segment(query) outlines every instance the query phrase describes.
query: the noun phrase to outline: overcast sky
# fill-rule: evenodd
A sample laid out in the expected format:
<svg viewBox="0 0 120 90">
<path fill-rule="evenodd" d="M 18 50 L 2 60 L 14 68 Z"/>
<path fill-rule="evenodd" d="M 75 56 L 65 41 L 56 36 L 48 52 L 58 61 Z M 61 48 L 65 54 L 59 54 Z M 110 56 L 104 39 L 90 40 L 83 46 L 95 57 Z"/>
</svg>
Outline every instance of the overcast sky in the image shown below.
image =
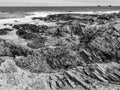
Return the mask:
<svg viewBox="0 0 120 90">
<path fill-rule="evenodd" d="M 0 6 L 89 6 L 104 5 L 113 5 L 120 6 L 120 0 L 0 0 Z"/>
</svg>

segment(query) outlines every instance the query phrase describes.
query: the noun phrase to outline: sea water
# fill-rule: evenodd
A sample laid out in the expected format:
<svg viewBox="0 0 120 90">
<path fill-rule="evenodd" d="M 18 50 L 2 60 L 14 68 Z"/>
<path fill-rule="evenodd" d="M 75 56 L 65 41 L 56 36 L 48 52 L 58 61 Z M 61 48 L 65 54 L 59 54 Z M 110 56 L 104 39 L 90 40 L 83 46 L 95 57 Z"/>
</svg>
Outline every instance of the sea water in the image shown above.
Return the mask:
<svg viewBox="0 0 120 90">
<path fill-rule="evenodd" d="M 25 16 L 31 17 L 35 16 L 37 17 L 41 16 L 39 17 L 44 17 L 50 14 L 55 14 L 64 13 L 68 13 L 83 14 L 101 14 L 105 13 L 107 14 L 112 13 L 116 13 L 120 12 L 120 6 L 115 6 L 109 7 L 105 6 L 107 7 L 103 6 L 105 7 L 90 6 L 85 6 L 81 7 L 0 7 L 0 19 L 16 18 L 23 17 L 27 17 Z"/>
</svg>

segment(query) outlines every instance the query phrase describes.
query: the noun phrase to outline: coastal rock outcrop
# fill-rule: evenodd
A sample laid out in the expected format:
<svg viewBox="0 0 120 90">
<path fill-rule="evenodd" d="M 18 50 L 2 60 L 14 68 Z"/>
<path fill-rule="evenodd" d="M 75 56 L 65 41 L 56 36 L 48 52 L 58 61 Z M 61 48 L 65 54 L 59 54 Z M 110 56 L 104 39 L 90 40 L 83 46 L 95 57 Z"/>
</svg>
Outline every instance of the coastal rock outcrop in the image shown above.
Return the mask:
<svg viewBox="0 0 120 90">
<path fill-rule="evenodd" d="M 9 59 L 6 58 L 4 63 L 1 64 L 0 69 L 0 75 L 1 79 L 0 86 L 1 84 L 0 89 L 4 88 L 4 90 L 7 90 L 7 88 L 15 90 L 15 89 L 30 90 L 34 89 L 35 90 L 77 90 L 75 89 L 82 90 L 109 90 L 117 90 L 120 88 L 119 83 L 119 72 L 120 66 L 119 64 L 114 62 L 103 64 L 97 64 L 99 63 L 89 65 L 85 67 L 77 66 L 79 67 L 74 68 L 64 71 L 60 72 L 48 73 L 43 73 L 39 74 L 31 73 L 28 71 L 26 71 L 16 66 L 16 65 L 13 60 Z"/>
<path fill-rule="evenodd" d="M 33 21 L 37 19 L 41 20 L 45 22 L 55 22 L 57 26 L 52 26 L 33 24 L 15 24 L 12 28 L 16 30 L 16 34 L 19 38 L 27 41 L 28 43 L 22 46 L 11 41 L 10 40 L 0 39 L 0 89 L 6 90 L 10 89 L 11 90 L 17 90 L 15 89 L 22 90 L 119 90 L 120 88 L 120 23 L 119 19 L 120 13 L 114 14 L 115 13 L 111 14 L 96 15 L 82 14 L 59 14 L 49 15 L 43 18 L 41 17 L 33 17 Z"/>
<path fill-rule="evenodd" d="M 1 47 L 0 52 L 0 57 L 4 56 L 2 57 L 7 56 L 11 57 L 20 56 L 26 56 L 30 54 L 32 54 L 32 50 L 29 49 L 18 45 L 15 45 L 13 42 L 2 39 L 0 39 L 0 49 Z"/>
</svg>

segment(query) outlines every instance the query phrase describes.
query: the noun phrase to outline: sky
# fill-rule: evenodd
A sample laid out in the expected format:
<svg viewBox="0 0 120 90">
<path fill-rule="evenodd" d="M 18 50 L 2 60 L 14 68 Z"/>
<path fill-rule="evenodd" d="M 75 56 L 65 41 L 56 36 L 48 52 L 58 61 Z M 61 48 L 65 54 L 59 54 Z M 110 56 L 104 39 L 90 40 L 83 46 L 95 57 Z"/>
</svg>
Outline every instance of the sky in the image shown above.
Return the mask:
<svg viewBox="0 0 120 90">
<path fill-rule="evenodd" d="M 106 6 L 107 5 L 120 6 L 120 0 L 0 0 L 0 6 L 95 6 L 99 5 Z"/>
</svg>

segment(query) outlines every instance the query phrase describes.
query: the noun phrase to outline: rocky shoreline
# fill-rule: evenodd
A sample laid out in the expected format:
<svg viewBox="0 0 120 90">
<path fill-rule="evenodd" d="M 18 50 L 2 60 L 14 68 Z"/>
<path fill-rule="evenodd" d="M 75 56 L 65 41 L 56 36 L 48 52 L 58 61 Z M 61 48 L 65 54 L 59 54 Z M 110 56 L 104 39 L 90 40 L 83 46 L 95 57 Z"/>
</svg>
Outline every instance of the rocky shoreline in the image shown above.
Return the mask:
<svg viewBox="0 0 120 90">
<path fill-rule="evenodd" d="M 18 21 L 14 24 L 9 23 L 10 27 L 11 28 L 7 27 L 0 30 L 0 37 L 1 35 L 0 44 L 0 90 L 15 90 L 73 90 L 119 90 L 120 88 L 120 13 L 113 13 L 111 14 L 94 15 L 90 14 L 59 14 L 49 15 L 46 17 L 34 17 L 31 19 L 34 23 L 24 23 L 22 24 Z M 23 40 L 26 44 L 20 43 L 16 43 L 14 38 L 13 40 L 8 38 L 6 39 L 1 37 L 4 35 L 4 37 L 14 30 L 18 40 L 19 41 Z M 54 23 L 54 25 L 52 26 L 45 24 L 39 24 L 40 21 L 47 23 Z"/>
</svg>

